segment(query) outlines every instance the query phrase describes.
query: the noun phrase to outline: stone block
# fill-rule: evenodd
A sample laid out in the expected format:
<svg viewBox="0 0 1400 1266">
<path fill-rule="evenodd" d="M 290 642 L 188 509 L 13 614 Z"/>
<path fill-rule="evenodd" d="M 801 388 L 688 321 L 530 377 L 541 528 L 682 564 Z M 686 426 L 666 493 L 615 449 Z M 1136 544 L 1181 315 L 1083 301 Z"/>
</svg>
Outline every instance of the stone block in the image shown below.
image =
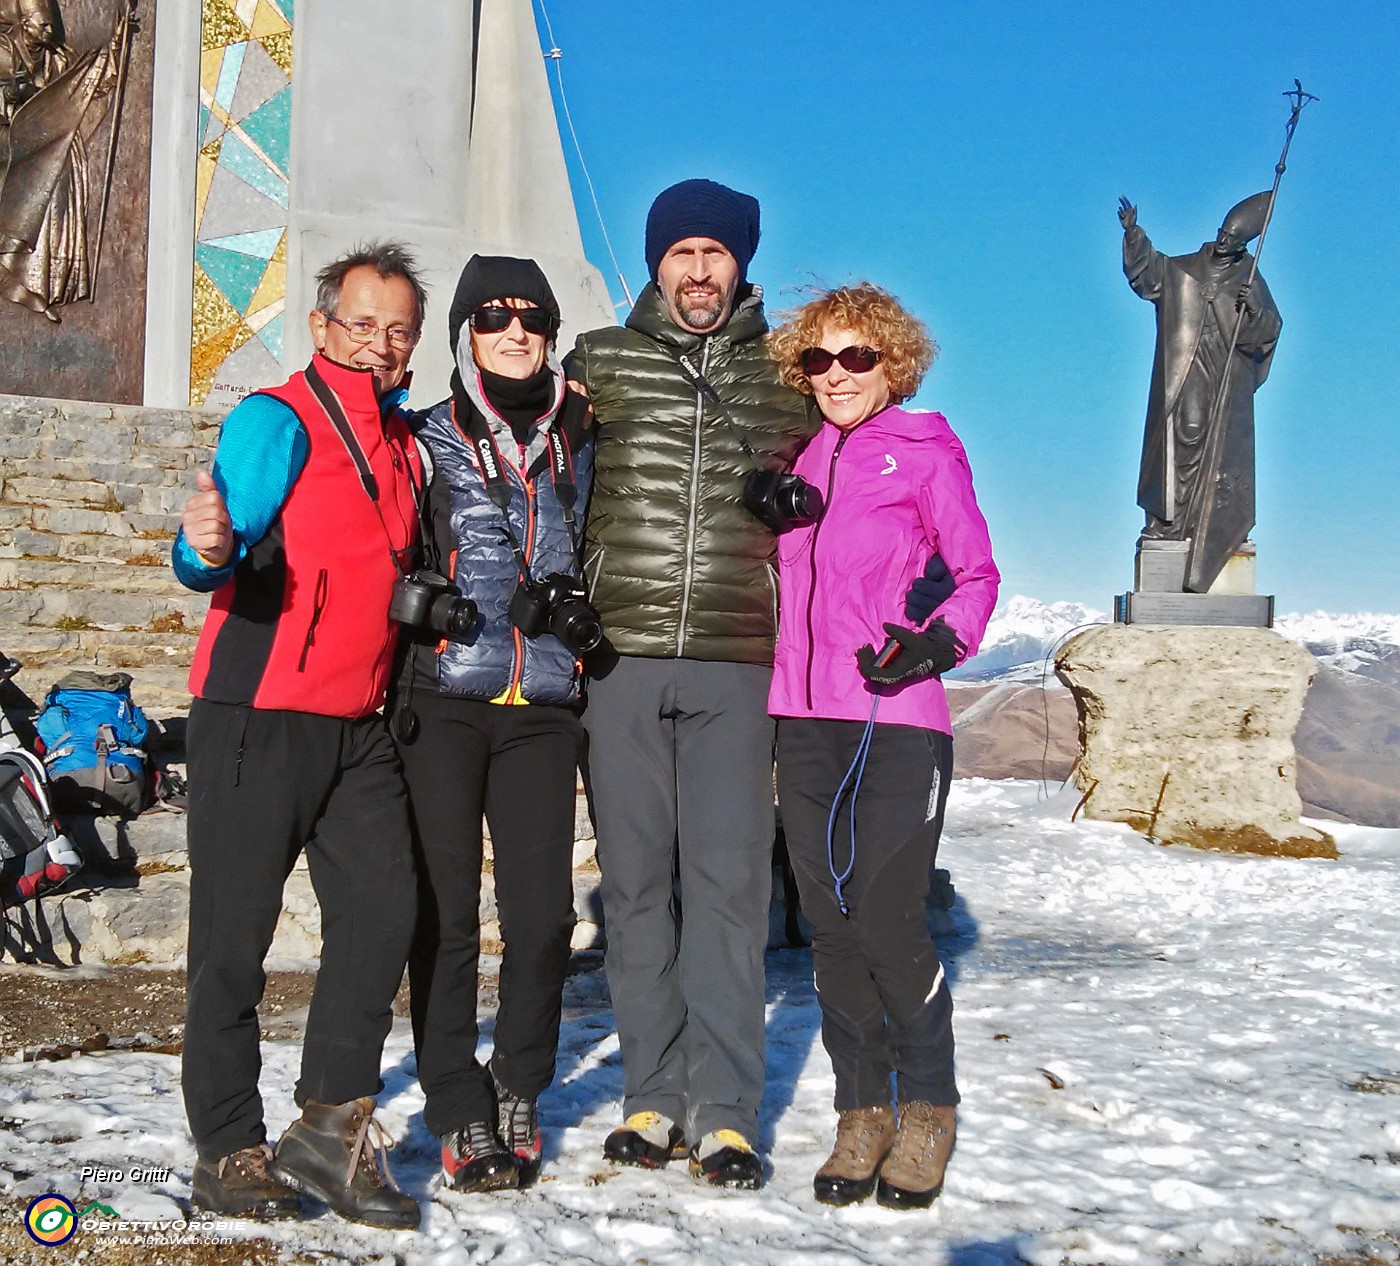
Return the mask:
<svg viewBox="0 0 1400 1266">
<path fill-rule="evenodd" d="M 1079 716 L 1081 750 L 1074 777 L 1084 796 L 1083 812 L 1090 818 L 1124 822 L 1162 842 L 1268 855 L 1337 857 L 1332 838 L 1301 824 L 1293 738 L 1317 663 L 1307 651 L 1269 630 L 1241 628 L 1150 628 L 1117 624 L 1092 629 L 1070 640 L 1056 655 L 1056 670 L 1073 692 Z"/>
<path fill-rule="evenodd" d="M 70 627 L 75 629 L 140 630 L 147 629 L 158 611 L 154 599 L 140 595 L 47 588 L 31 592 L 39 593 L 42 606 L 34 618 L 36 622 L 58 627 Z"/>
<path fill-rule="evenodd" d="M 42 441 L 32 434 L 25 433 L 11 434 L 0 431 L 0 459 L 4 459 L 6 472 L 11 473 L 11 463 L 27 458 L 33 457 L 43 443 L 52 443 L 56 441 Z"/>
<path fill-rule="evenodd" d="M 89 467 L 94 477 L 110 485 L 121 497 L 124 505 L 131 503 L 123 493 L 124 489 L 131 488 L 138 489 L 142 486 L 151 485 L 160 486 L 164 473 L 160 466 L 137 461 L 124 463 L 112 463 L 90 462 Z"/>
<path fill-rule="evenodd" d="M 182 867 L 187 864 L 186 817 L 183 813 L 152 812 L 133 819 L 104 816 L 65 814 L 63 820 L 66 831 L 83 856 L 85 863 L 101 870 L 134 866 L 146 861 L 158 861 L 170 866 Z"/>
<path fill-rule="evenodd" d="M 59 507 L 36 507 L 33 512 L 33 526 L 40 531 L 64 535 L 83 534 L 122 537 L 128 536 L 130 531 L 119 512 L 96 510 L 81 507 L 63 506 Z"/>
<path fill-rule="evenodd" d="M 73 437 L 56 437 L 35 442 L 29 438 L 23 441 L 27 452 L 32 455 L 36 452 L 39 457 L 51 460 L 79 459 L 84 455 L 82 443 Z M 5 441 L 0 438 L 0 452 L 5 452 Z"/>
<path fill-rule="evenodd" d="M 87 461 L 108 462 L 131 462 L 136 454 L 136 448 L 129 435 L 96 429 L 90 429 L 77 435 L 61 435 L 55 440 L 45 445 L 44 455 L 61 456 L 60 445 L 72 445 L 78 454 Z"/>
<path fill-rule="evenodd" d="M 1139 539 L 1135 567 L 1135 591 L 1180 593 L 1184 590 L 1189 547 L 1188 541 Z"/>
<path fill-rule="evenodd" d="M 9 624 L 27 624 L 34 620 L 44 607 L 42 597 L 33 589 L 0 588 L 0 623 Z"/>
<path fill-rule="evenodd" d="M 63 543 L 58 535 L 52 533 L 16 528 L 12 536 L 12 543 L 16 554 L 22 557 L 43 558 L 53 558 L 59 556 Z"/>
<path fill-rule="evenodd" d="M 128 410 L 123 407 L 77 399 L 51 399 L 39 398 L 34 402 L 40 407 L 50 409 L 61 424 L 80 427 L 97 426 L 123 426 L 119 413 L 125 414 Z"/>
<path fill-rule="evenodd" d="M 187 449 L 195 443 L 195 430 L 187 418 L 172 418 L 170 414 L 162 411 L 153 413 L 140 421 L 136 429 L 138 449 Z"/>
<path fill-rule="evenodd" d="M 37 506 L 81 506 L 100 509 L 115 508 L 113 493 L 107 484 L 86 479 L 58 479 L 35 476 L 17 476 L 5 478 L 3 498 L 10 503 Z"/>
<path fill-rule="evenodd" d="M 1273 618 L 1273 598 L 1265 595 L 1136 592 L 1118 596 L 1115 601 L 1115 620 L 1128 625 L 1170 627 L 1229 626 L 1263 628 L 1271 627 Z"/>
<path fill-rule="evenodd" d="M 193 490 L 178 486 L 147 486 L 142 489 L 135 508 L 143 514 L 165 516 L 173 521 L 177 519 L 182 508 Z"/>
<path fill-rule="evenodd" d="M 178 519 L 169 515 L 152 515 L 128 507 L 123 516 L 133 534 L 154 540 L 169 541 L 174 539 L 178 525 Z"/>
<path fill-rule="evenodd" d="M 56 432 L 52 414 L 29 408 L 0 408 L 0 436 L 14 436 L 38 439 L 55 436 Z"/>
<path fill-rule="evenodd" d="M 87 482 L 98 481 L 82 457 L 51 459 L 31 454 L 8 461 L 6 469 L 7 478 L 25 476 L 41 479 L 55 479 L 64 481 Z"/>
<path fill-rule="evenodd" d="M 1246 541 L 1226 562 L 1220 573 L 1212 583 L 1208 592 L 1213 595 L 1254 595 L 1257 591 L 1257 551 L 1253 541 Z"/>
<path fill-rule="evenodd" d="M 42 901 L 53 953 L 64 963 L 170 963 L 182 956 L 186 946 L 189 897 L 187 872 L 181 871 L 98 882 Z"/>
</svg>

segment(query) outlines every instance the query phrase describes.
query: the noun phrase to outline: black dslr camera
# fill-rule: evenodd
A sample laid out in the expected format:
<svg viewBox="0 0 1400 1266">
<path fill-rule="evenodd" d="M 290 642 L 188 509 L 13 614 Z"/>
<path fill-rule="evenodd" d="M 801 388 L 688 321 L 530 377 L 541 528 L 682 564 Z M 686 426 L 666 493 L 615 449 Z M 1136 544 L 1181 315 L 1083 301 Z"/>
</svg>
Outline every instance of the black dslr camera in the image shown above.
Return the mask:
<svg viewBox="0 0 1400 1266">
<path fill-rule="evenodd" d="M 390 618 L 409 627 L 430 631 L 450 640 L 463 641 L 476 625 L 479 613 L 476 602 L 460 595 L 454 582 L 431 570 L 419 569 L 407 576 L 401 576 L 394 584 L 389 611 Z"/>
<path fill-rule="evenodd" d="M 555 572 L 540 580 L 522 580 L 510 601 L 509 616 L 514 625 L 523 635 L 532 639 L 551 631 L 576 657 L 595 649 L 602 640 L 602 627 L 598 615 L 588 601 L 583 586 L 565 573 Z"/>
<path fill-rule="evenodd" d="M 824 508 L 824 500 L 819 490 L 800 476 L 792 473 L 758 468 L 747 478 L 742 495 L 742 505 L 776 534 L 814 523 L 820 518 Z"/>
</svg>

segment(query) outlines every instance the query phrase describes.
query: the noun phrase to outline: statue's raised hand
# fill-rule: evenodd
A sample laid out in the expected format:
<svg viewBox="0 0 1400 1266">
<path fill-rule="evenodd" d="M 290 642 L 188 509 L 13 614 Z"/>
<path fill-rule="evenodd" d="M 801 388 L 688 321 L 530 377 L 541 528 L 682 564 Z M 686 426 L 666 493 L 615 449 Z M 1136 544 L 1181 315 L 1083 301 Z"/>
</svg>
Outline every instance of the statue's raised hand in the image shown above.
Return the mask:
<svg viewBox="0 0 1400 1266">
<path fill-rule="evenodd" d="M 1126 196 L 1120 196 L 1119 203 L 1118 216 L 1125 232 L 1136 226 L 1137 218 L 1137 209 Z"/>
<path fill-rule="evenodd" d="M 1236 310 L 1245 312 L 1252 318 L 1258 317 L 1260 310 L 1258 303 L 1250 303 L 1251 284 L 1247 282 L 1238 290 L 1235 304 Z"/>
</svg>

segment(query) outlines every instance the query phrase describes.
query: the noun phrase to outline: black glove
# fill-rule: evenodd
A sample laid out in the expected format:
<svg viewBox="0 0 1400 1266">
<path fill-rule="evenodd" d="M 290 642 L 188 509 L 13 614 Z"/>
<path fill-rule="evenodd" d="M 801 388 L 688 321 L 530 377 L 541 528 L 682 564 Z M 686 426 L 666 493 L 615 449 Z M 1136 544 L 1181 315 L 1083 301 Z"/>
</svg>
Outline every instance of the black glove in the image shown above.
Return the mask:
<svg viewBox="0 0 1400 1266">
<path fill-rule="evenodd" d="M 906 595 L 905 618 L 912 623 L 924 623 L 955 592 L 956 584 L 941 556 L 935 553 L 929 560 L 922 575 L 913 581 Z"/>
<path fill-rule="evenodd" d="M 952 629 L 939 617 L 924 632 L 919 633 L 895 624 L 886 623 L 883 627 L 888 636 L 901 646 L 892 661 L 883 667 L 876 666 L 876 651 L 869 643 L 855 652 L 859 670 L 866 680 L 876 685 L 899 685 L 940 675 L 957 665 L 959 655 L 967 649 Z"/>
</svg>

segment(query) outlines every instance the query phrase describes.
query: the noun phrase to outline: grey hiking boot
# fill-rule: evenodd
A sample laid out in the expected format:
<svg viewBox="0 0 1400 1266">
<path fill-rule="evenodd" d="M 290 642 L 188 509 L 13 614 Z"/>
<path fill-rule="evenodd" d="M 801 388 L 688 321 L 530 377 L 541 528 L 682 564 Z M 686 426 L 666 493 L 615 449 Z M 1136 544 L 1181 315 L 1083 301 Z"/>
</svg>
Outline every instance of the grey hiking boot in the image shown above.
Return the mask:
<svg viewBox="0 0 1400 1266">
<path fill-rule="evenodd" d="M 874 1191 L 878 1169 L 897 1137 L 893 1108 L 887 1104 L 841 1111 L 838 1116 L 837 1134 L 831 1155 L 815 1175 L 813 1185 L 816 1198 L 821 1203 L 842 1206 L 864 1199 Z"/>
<path fill-rule="evenodd" d="M 924 1100 L 900 1104 L 897 1134 L 893 1147 L 880 1168 L 876 1200 L 883 1206 L 896 1209 L 927 1208 L 941 1191 L 948 1160 L 954 1146 L 956 1131 L 956 1111 L 954 1107 L 935 1105 Z"/>
<path fill-rule="evenodd" d="M 393 1143 L 373 1115 L 375 1100 L 365 1097 L 334 1106 L 307 1100 L 301 1117 L 290 1125 L 277 1146 L 275 1161 L 278 1173 L 291 1185 L 324 1201 L 333 1211 L 348 1220 L 390 1229 L 416 1229 L 421 1218 L 417 1201 L 399 1190 L 388 1170 L 387 1149 Z"/>
<path fill-rule="evenodd" d="M 515 1157 L 498 1136 L 494 1123 L 476 1120 L 442 1137 L 441 1157 L 444 1179 L 453 1190 L 465 1192 L 485 1192 L 517 1187 L 520 1181 Z"/>
<path fill-rule="evenodd" d="M 516 1095 L 493 1078 L 498 1107 L 498 1133 L 504 1145 L 514 1156 L 519 1173 L 519 1185 L 529 1186 L 538 1175 L 542 1156 L 542 1142 L 539 1128 L 536 1101 Z"/>
<path fill-rule="evenodd" d="M 301 1201 L 296 1191 L 271 1172 L 272 1151 L 265 1142 L 234 1152 L 215 1161 L 198 1160 L 194 1168 L 192 1184 L 192 1202 L 199 1210 L 228 1216 L 264 1220 L 296 1218 L 302 1215 Z"/>
</svg>

